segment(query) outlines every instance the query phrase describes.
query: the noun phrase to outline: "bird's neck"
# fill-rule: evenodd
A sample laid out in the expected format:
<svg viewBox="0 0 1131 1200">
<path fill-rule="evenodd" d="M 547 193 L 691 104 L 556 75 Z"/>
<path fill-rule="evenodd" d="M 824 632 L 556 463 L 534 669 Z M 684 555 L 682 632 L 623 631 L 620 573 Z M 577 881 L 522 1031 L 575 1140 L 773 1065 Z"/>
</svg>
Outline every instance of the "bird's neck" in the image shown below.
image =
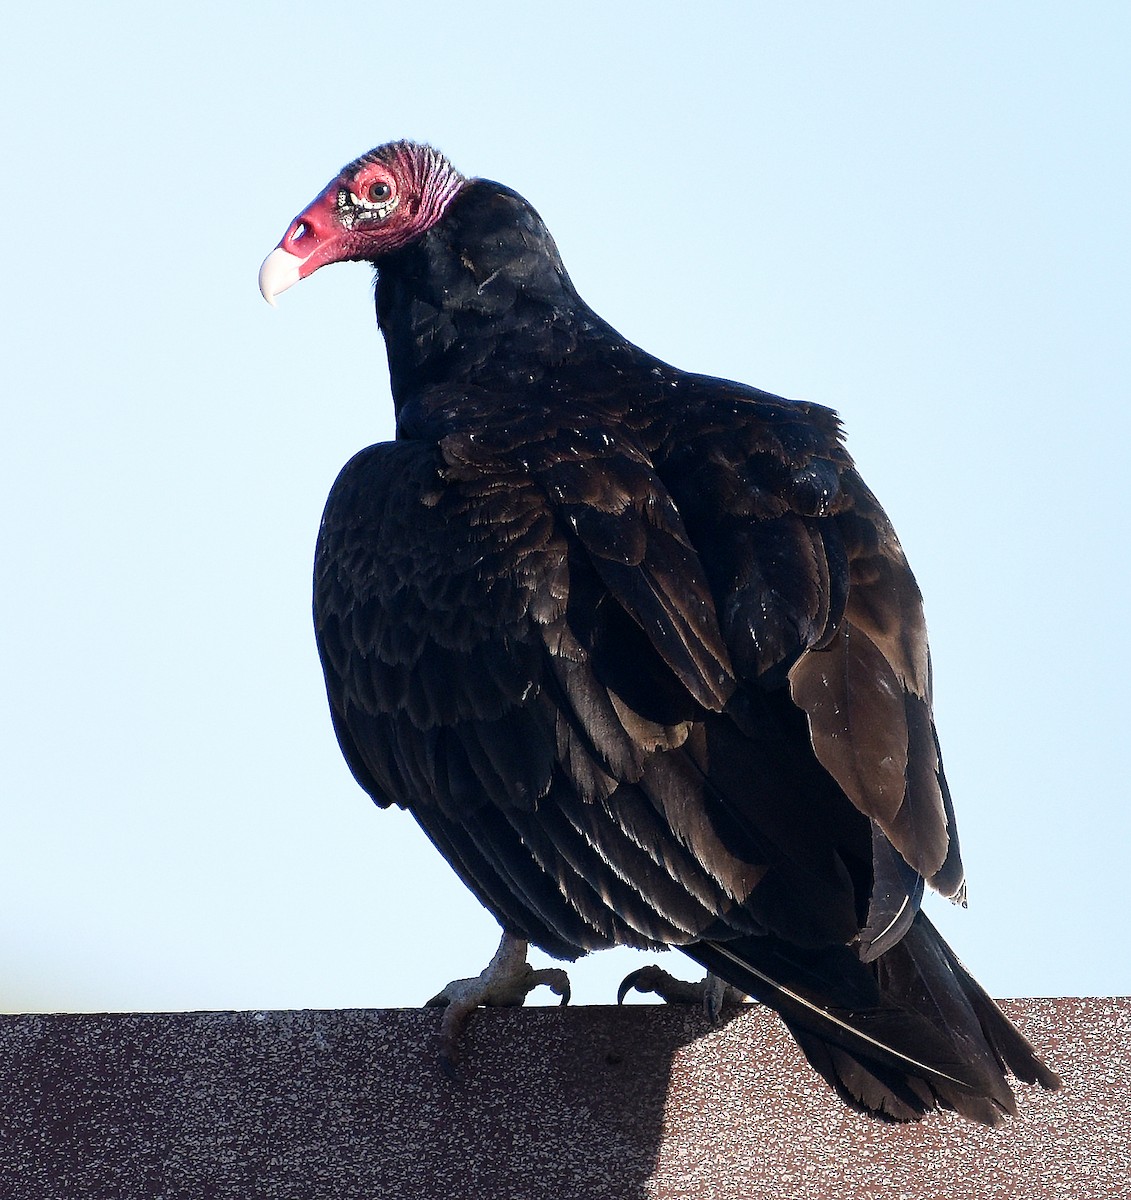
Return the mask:
<svg viewBox="0 0 1131 1200">
<path fill-rule="evenodd" d="M 406 402 L 432 389 L 473 385 L 501 390 L 534 383 L 583 354 L 587 343 L 600 342 L 607 354 L 618 344 L 638 354 L 586 306 L 572 286 L 548 231 L 532 208 L 521 197 L 498 185 L 473 180 L 452 202 L 442 221 L 411 245 L 384 257 L 378 264 L 377 317 L 387 344 L 393 398 L 398 412 Z"/>
</svg>

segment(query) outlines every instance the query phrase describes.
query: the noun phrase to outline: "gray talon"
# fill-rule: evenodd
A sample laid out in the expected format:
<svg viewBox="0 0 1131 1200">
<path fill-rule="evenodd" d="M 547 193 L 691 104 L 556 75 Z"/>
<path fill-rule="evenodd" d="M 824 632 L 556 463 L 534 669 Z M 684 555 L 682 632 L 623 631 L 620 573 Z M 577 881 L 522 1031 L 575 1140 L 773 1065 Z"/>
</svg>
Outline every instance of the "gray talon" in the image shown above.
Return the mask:
<svg viewBox="0 0 1131 1200">
<path fill-rule="evenodd" d="M 527 943 L 505 932 L 498 949 L 488 966 L 477 976 L 453 981 L 425 1003 L 427 1007 L 445 1008 L 440 1027 L 440 1063 L 446 1074 L 454 1075 L 459 1059 L 460 1041 L 472 1014 L 479 1007 L 522 1007 L 528 994 L 537 987 L 545 986 L 561 998 L 561 1004 L 567 1004 L 571 996 L 567 972 L 560 968 L 534 968 L 526 961 Z"/>
<path fill-rule="evenodd" d="M 676 978 L 658 966 L 650 965 L 627 975 L 618 989 L 617 1002 L 622 1004 L 629 991 L 655 994 L 668 1004 L 700 1004 L 711 1024 L 717 1023 L 725 1008 L 742 1004 L 746 998 L 744 994 L 720 978 L 708 972 L 704 980 L 699 983 L 692 983 Z"/>
</svg>

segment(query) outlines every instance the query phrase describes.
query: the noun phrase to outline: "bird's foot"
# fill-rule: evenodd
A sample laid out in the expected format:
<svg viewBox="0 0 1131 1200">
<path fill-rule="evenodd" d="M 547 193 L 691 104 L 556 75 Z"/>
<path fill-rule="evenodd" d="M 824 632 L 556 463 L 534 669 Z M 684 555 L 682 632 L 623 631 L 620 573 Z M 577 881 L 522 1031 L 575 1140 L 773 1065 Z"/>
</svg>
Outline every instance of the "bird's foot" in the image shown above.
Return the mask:
<svg viewBox="0 0 1131 1200">
<path fill-rule="evenodd" d="M 668 1004 L 700 1004 L 709 1021 L 715 1025 L 725 1008 L 741 1005 L 747 999 L 743 993 L 709 971 L 703 981 L 694 983 L 679 979 L 657 966 L 649 965 L 627 975 L 618 989 L 617 1002 L 621 1005 L 629 991 L 655 994 Z"/>
<path fill-rule="evenodd" d="M 527 961 L 527 942 L 505 932 L 498 949 L 488 966 L 477 977 L 454 980 L 426 1003 L 428 1007 L 445 1007 L 440 1030 L 440 1062 L 446 1073 L 453 1074 L 459 1059 L 459 1046 L 462 1035 L 473 1012 L 480 1006 L 496 1007 L 522 1006 L 528 994 L 538 986 L 547 986 L 567 1004 L 570 998 L 570 986 L 567 972 L 560 968 L 534 968 Z"/>
</svg>

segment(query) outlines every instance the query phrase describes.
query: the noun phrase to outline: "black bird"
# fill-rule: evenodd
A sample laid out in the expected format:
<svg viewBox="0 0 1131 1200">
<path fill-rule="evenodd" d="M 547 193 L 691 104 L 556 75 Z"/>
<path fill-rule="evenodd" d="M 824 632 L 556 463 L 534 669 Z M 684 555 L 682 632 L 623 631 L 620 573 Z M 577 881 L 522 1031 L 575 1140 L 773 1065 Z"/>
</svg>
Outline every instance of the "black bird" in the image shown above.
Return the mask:
<svg viewBox="0 0 1131 1200">
<path fill-rule="evenodd" d="M 889 520 L 854 468 L 832 410 L 674 368 L 628 342 L 581 300 L 538 213 L 510 188 L 461 175 L 433 148 L 402 141 L 381 146 L 345 167 L 293 223 L 259 274 L 267 300 L 329 262 L 364 259 L 377 267 L 377 316 L 387 347 L 398 436 L 359 452 L 340 473 L 325 508 L 315 561 L 314 618 L 334 726 L 350 770 L 378 805 L 405 807 L 505 932 L 499 955 L 480 979 L 450 986 L 449 1037 L 475 1003 L 519 1003 L 538 981 L 565 992 L 564 972 L 534 972 L 525 961 L 527 941 L 566 961 L 607 946 L 677 947 L 719 978 L 778 1011 L 815 1068 L 853 1108 L 902 1121 L 942 1106 L 988 1124 L 1017 1109 L 1005 1072 L 1052 1089 L 1060 1082 L 965 969 L 919 908 L 924 882 L 956 901 L 964 896 L 963 868 L 931 710 L 930 664 L 920 594 Z"/>
</svg>

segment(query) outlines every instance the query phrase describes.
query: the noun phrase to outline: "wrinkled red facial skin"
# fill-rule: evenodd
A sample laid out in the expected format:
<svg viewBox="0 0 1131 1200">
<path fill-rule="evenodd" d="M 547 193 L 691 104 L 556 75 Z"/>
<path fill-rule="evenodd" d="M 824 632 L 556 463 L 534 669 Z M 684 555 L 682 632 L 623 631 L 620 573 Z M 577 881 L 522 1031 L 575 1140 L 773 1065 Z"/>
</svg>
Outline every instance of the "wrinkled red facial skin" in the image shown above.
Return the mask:
<svg viewBox="0 0 1131 1200">
<path fill-rule="evenodd" d="M 408 242 L 417 234 L 418 197 L 406 191 L 395 173 L 383 163 L 370 163 L 351 173 L 344 173 L 330 183 L 301 214 L 293 220 L 278 246 L 303 261 L 298 269 L 300 278 L 305 278 L 329 262 L 373 260 L 385 252 Z M 354 198 L 367 199 L 375 183 L 385 183 L 390 189 L 388 203 L 395 200 L 395 207 L 382 219 L 376 211 L 356 202 Z"/>
</svg>

